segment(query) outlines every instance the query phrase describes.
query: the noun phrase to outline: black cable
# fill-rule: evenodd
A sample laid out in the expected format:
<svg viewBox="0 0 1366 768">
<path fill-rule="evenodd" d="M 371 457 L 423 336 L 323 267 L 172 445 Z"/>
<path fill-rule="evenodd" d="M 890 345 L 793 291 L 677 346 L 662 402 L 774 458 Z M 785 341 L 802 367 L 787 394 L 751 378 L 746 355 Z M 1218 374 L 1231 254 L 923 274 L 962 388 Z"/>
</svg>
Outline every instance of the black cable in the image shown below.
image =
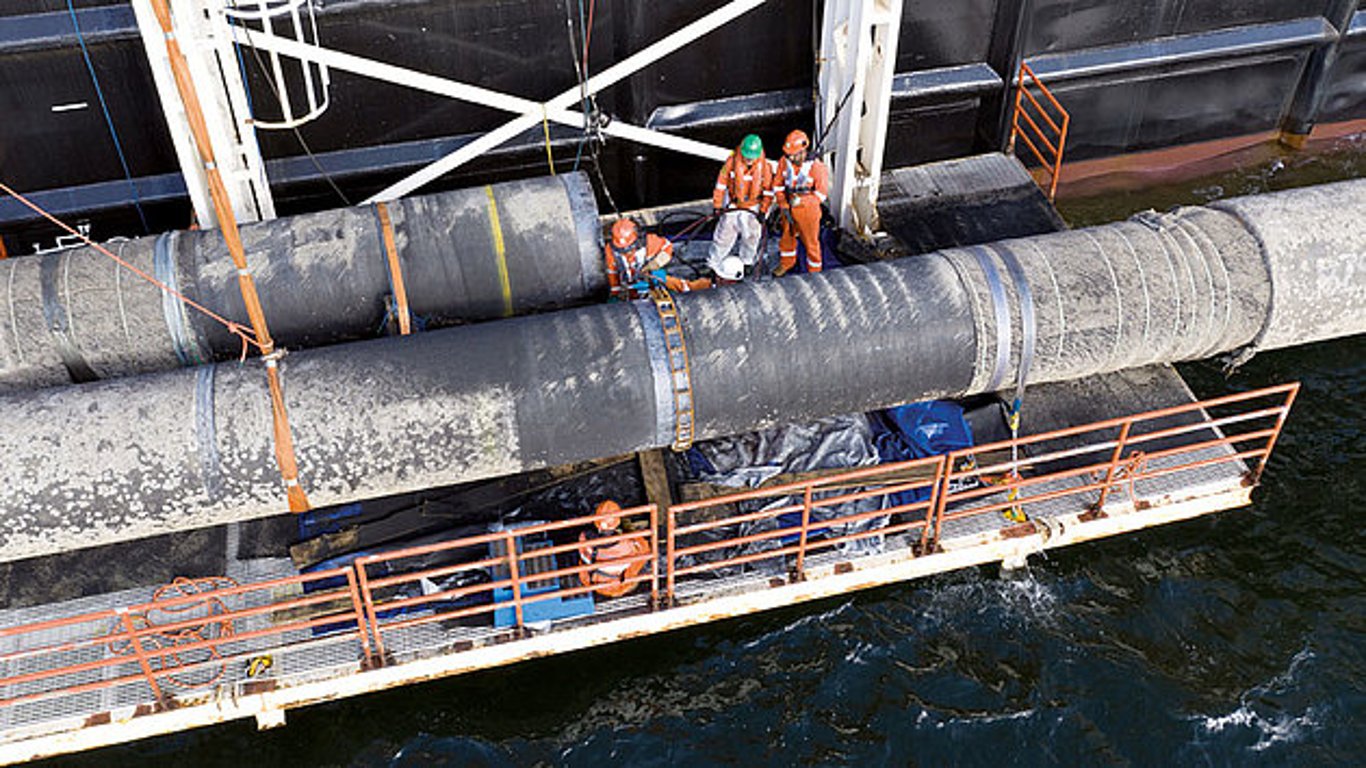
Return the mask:
<svg viewBox="0 0 1366 768">
<path fill-rule="evenodd" d="M 354 205 L 341 189 L 329 173 L 324 169 L 297 126 L 291 126 L 291 130 L 313 166 L 336 194 L 346 207 Z M 240 29 L 245 33 L 247 40 L 247 47 L 251 50 L 252 57 L 263 80 L 283 110 L 283 98 L 267 70 L 259 52 L 251 42 L 251 29 L 247 27 L 233 24 L 234 30 Z M 248 85 L 244 81 L 244 88 Z"/>
<path fill-rule="evenodd" d="M 819 156 L 821 147 L 828 136 L 830 130 L 846 105 L 853 92 L 854 84 L 851 83 L 849 88 L 839 102 L 835 111 L 832 115 L 830 121 L 826 124 L 811 151 L 812 157 Z"/>
<path fill-rule="evenodd" d="M 567 35 L 569 40 L 569 51 L 573 60 L 574 69 L 581 96 L 581 105 L 584 115 L 583 133 L 579 140 L 572 170 L 577 171 L 581 163 L 584 145 L 590 138 L 590 114 L 591 110 L 586 92 L 586 81 L 584 67 L 580 62 L 579 50 L 574 32 L 573 14 L 571 8 L 571 0 L 565 0 L 566 24 Z M 582 5 L 580 1 L 580 20 L 582 25 Z"/>
</svg>

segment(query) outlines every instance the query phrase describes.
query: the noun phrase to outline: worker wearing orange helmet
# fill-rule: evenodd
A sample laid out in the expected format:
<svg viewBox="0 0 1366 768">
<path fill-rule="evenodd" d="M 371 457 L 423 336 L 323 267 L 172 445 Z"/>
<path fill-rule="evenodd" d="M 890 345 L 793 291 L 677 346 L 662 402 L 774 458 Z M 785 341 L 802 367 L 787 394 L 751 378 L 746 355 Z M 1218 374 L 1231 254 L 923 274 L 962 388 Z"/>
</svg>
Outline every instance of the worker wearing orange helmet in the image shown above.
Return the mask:
<svg viewBox="0 0 1366 768">
<path fill-rule="evenodd" d="M 595 567 L 578 572 L 583 586 L 592 586 L 597 593 L 607 597 L 618 597 L 633 591 L 639 582 L 633 580 L 642 573 L 648 561 L 649 545 L 641 538 L 623 539 L 621 506 L 613 500 L 606 500 L 597 505 L 594 514 L 594 529 L 580 534 L 579 540 L 582 544 L 578 550 L 583 563 Z M 591 542 L 610 538 L 617 540 L 598 544 Z"/>
<path fill-rule="evenodd" d="M 773 170 L 764 153 L 762 140 L 756 135 L 751 134 L 746 136 L 728 158 L 719 172 L 713 194 L 713 213 L 717 218 L 708 264 L 714 272 L 730 280 L 733 272 L 726 260 L 733 248 L 737 238 L 741 241 L 737 257 L 745 267 L 755 264 L 763 230 L 763 220 L 773 201 Z"/>
<path fill-rule="evenodd" d="M 605 249 L 606 271 L 612 297 L 621 300 L 640 298 L 653 285 L 663 285 L 672 291 L 683 292 L 710 287 L 713 283 L 708 279 L 686 280 L 665 274 L 664 268 L 673 258 L 673 244 L 665 238 L 650 234 L 642 235 L 640 228 L 633 220 L 624 217 L 618 219 L 611 228 L 611 240 Z"/>
<path fill-rule="evenodd" d="M 822 258 L 819 240 L 822 205 L 829 195 L 829 170 L 819 158 L 808 158 L 809 140 L 805 132 L 795 129 L 787 137 L 783 148 L 784 156 L 779 162 L 775 187 L 775 198 L 784 215 L 782 235 L 779 243 L 780 265 L 773 275 L 780 277 L 795 267 L 798 236 L 807 252 L 807 272 L 821 272 Z"/>
</svg>

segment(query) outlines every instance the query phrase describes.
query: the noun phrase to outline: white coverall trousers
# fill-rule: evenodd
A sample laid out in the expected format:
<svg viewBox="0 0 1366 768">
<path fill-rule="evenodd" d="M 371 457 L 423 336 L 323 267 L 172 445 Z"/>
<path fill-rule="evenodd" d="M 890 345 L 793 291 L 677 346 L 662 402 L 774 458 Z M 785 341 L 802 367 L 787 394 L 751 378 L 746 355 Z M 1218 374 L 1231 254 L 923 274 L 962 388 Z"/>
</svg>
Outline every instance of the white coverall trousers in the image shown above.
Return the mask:
<svg viewBox="0 0 1366 768">
<path fill-rule="evenodd" d="M 721 261 L 729 254 L 737 238 L 740 238 L 740 247 L 737 255 L 747 268 L 754 265 L 763 231 L 762 222 L 756 211 L 736 210 L 723 213 L 717 222 L 707 263 L 713 272 L 719 273 Z"/>
</svg>

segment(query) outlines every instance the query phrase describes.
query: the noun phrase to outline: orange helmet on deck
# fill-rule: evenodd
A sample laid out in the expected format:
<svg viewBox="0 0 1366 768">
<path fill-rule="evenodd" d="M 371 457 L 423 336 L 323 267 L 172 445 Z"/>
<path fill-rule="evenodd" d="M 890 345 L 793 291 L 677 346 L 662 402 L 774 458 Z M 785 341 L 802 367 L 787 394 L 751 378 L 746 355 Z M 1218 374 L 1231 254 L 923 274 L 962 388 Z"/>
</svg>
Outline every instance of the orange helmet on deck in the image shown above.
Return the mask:
<svg viewBox="0 0 1366 768">
<path fill-rule="evenodd" d="M 606 533 L 617 530 L 621 524 L 620 516 L 621 508 L 619 504 L 612 500 L 607 500 L 597 504 L 594 515 L 604 516 L 595 521 L 595 525 L 599 531 Z"/>
<path fill-rule="evenodd" d="M 806 133 L 800 130 L 794 130 L 787 135 L 783 148 L 784 154 L 790 155 L 800 151 L 806 150 L 809 146 L 809 139 Z"/>
<path fill-rule="evenodd" d="M 612 245 L 619 250 L 627 250 L 634 246 L 639 238 L 639 229 L 635 222 L 628 218 L 620 218 L 611 226 Z"/>
</svg>

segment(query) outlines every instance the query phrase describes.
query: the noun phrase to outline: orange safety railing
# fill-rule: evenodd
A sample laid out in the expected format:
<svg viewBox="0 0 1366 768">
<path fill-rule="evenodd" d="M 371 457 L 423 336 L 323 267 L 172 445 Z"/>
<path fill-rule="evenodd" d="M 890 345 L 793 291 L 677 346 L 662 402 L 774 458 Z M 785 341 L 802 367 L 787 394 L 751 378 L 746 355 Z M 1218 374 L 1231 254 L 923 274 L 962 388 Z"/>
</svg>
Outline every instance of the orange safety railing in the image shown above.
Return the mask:
<svg viewBox="0 0 1366 768">
<path fill-rule="evenodd" d="M 900 550 L 902 558 L 930 554 L 966 520 L 1006 535 L 1023 526 L 1003 519 L 1001 512 L 1017 508 L 1032 520 L 1067 511 L 1100 518 L 1120 503 L 1140 508 L 1164 492 L 1159 478 L 1188 474 L 1176 487 L 1196 496 L 1206 475 L 1217 468 L 1218 490 L 1228 490 L 1233 466 L 1250 486 L 1261 476 L 1299 388 L 1296 383 L 956 451 L 948 455 L 869 467 L 677 505 L 662 516 L 654 505 L 513 528 L 358 558 L 348 567 L 242 585 L 225 580 L 178 580 L 146 603 L 0 628 L 0 713 L 83 702 L 85 716 L 134 705 L 141 713 L 205 698 L 214 690 L 253 683 L 245 669 L 264 656 L 297 659 L 318 648 L 331 668 L 350 673 L 401 661 L 410 653 L 459 651 L 459 638 L 482 632 L 482 643 L 516 640 L 524 627 L 549 621 L 604 620 L 706 600 L 730 588 L 767 588 L 775 571 L 788 583 L 843 572 L 861 558 Z M 594 535 L 595 523 L 615 515 L 621 523 L 615 531 Z M 290 674 L 278 665 L 267 685 L 287 684 Z M 616 548 L 610 558 L 595 559 L 599 546 Z"/>
<path fill-rule="evenodd" d="M 345 568 L 242 585 L 224 579 L 180 580 L 157 592 L 171 596 L 113 610 L 103 610 L 0 629 L 0 670 L 8 671 L 0 680 L 0 709 L 105 691 L 109 701 L 156 707 L 167 705 L 171 699 L 219 684 L 226 677 L 236 678 L 249 659 L 287 647 L 294 651 L 318 644 L 354 646 L 359 656 L 369 656 L 370 649 L 354 571 Z M 331 606 L 324 616 L 313 615 L 319 606 Z"/>
<path fill-rule="evenodd" d="M 1011 131 L 1008 145 L 1010 154 L 1015 152 L 1017 138 L 1023 141 L 1049 177 L 1047 188 L 1049 199 L 1054 199 L 1059 181 L 1070 121 L 1070 114 L 1043 83 L 1026 62 L 1022 62 L 1018 73 Z M 1037 90 L 1044 100 L 1052 107 L 1051 112 L 1034 94 L 1030 88 Z M 1040 125 L 1040 120 L 1051 130 L 1046 132 Z"/>
<path fill-rule="evenodd" d="M 650 505 L 626 510 L 528 526 L 359 558 L 355 564 L 376 647 L 381 657 L 387 656 L 386 638 L 396 632 L 428 624 L 477 620 L 480 624 L 505 624 L 517 630 L 529 622 L 525 615 L 537 605 L 602 592 L 634 592 L 639 585 L 648 585 L 651 608 L 659 602 L 657 507 Z M 635 541 L 635 554 L 612 558 L 611 565 L 624 571 L 619 578 L 595 581 L 604 564 L 592 562 L 590 547 L 605 547 Z M 621 532 L 585 539 L 586 532 L 608 516 L 621 520 Z M 465 560 L 435 567 L 413 567 L 414 563 L 441 557 Z M 463 585 L 461 576 L 475 575 L 477 583 Z M 502 623 L 493 618 L 498 611 L 509 614 Z M 533 560 L 542 564 L 538 570 L 525 567 Z M 528 543 L 534 539 L 541 539 L 533 549 Z"/>
<path fill-rule="evenodd" d="M 1119 418 L 962 450 L 949 454 L 932 526 L 927 526 L 922 544 L 927 550 L 940 538 L 945 522 L 1018 508 L 1027 515 L 1032 508 L 1070 498 L 1083 504 L 1095 515 L 1101 515 L 1115 486 L 1127 487 L 1130 503 L 1141 507 L 1137 483 L 1216 466 L 1255 461 L 1246 481 L 1251 485 L 1259 479 L 1300 386 L 1295 383 Z M 1251 404 L 1258 407 L 1220 416 L 1207 415 L 1206 411 Z M 1018 459 L 982 462 L 982 457 L 1011 454 L 1012 445 L 1025 455 Z M 968 481 L 977 481 L 977 487 L 962 489 Z M 1006 480 L 1000 484 L 990 482 L 994 477 Z"/>
<path fill-rule="evenodd" d="M 791 558 L 794 579 L 805 579 L 807 557 L 814 553 L 829 551 L 850 542 L 920 531 L 931 524 L 946 460 L 943 456 L 872 467 L 811 480 L 676 505 L 669 511 L 666 534 L 667 572 L 666 596 L 674 600 L 677 578 L 710 572 L 714 573 L 766 560 Z M 728 507 L 739 510 L 734 515 L 721 512 Z"/>
</svg>

